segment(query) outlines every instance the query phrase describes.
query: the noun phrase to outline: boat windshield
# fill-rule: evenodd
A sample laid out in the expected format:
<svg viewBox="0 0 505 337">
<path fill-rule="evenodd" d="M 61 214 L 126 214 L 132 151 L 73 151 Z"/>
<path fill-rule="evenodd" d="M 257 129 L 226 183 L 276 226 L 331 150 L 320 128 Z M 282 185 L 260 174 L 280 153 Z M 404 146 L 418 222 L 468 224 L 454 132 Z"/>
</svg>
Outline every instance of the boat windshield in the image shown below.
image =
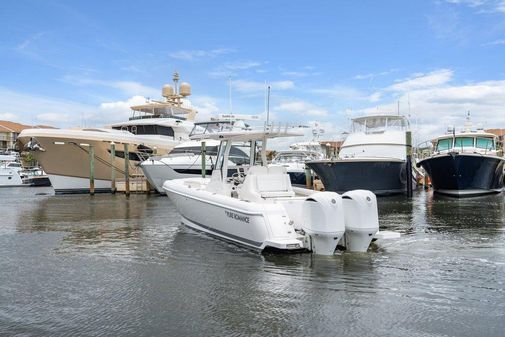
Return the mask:
<svg viewBox="0 0 505 337">
<path fill-rule="evenodd" d="M 232 131 L 235 124 L 231 121 L 218 121 L 220 122 L 215 122 L 195 123 L 195 124 L 189 136 L 199 135 L 206 134 L 213 134 L 218 132 L 227 131 Z"/>
<path fill-rule="evenodd" d="M 446 139 L 442 139 L 438 140 L 436 148 L 436 151 L 440 152 L 441 151 L 446 151 L 452 148 L 452 138 L 448 138 Z"/>
<path fill-rule="evenodd" d="M 494 139 L 490 138 L 477 137 L 476 140 L 476 147 L 479 148 L 487 150 L 495 150 L 495 148 Z"/>
<path fill-rule="evenodd" d="M 381 133 L 386 130 L 405 130 L 407 127 L 407 121 L 404 117 L 400 116 L 371 116 L 369 117 L 354 119 L 352 125 L 352 132 L 355 133 L 361 132 L 364 133 Z"/>
<path fill-rule="evenodd" d="M 470 147 L 474 147 L 474 138 L 472 137 L 456 137 L 455 139 L 454 148 L 461 148 Z"/>
</svg>

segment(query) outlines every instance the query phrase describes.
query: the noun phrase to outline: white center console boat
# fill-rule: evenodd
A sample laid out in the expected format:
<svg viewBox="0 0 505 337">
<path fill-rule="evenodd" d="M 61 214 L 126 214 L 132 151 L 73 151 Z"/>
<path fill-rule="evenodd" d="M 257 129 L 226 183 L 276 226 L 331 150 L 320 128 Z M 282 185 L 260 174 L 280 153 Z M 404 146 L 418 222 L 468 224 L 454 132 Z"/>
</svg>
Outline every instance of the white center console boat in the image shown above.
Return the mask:
<svg viewBox="0 0 505 337">
<path fill-rule="evenodd" d="M 266 166 L 266 139 L 277 137 L 297 136 L 302 135 L 286 128 L 266 126 L 260 130 L 228 131 L 201 136 L 221 141 L 211 178 L 192 178 L 169 180 L 164 183 L 163 188 L 176 206 L 182 217 L 182 223 L 189 227 L 259 251 L 309 251 L 323 255 L 332 255 L 340 241 L 349 251 L 366 251 L 379 228 L 376 198 L 372 192 L 363 190 L 350 191 L 342 195 L 334 192 L 315 192 L 306 190 L 305 196 L 295 193 L 285 168 L 281 166 Z M 239 167 L 232 177 L 227 176 L 231 146 L 236 143 L 251 143 L 249 169 L 244 170 Z M 257 156 L 256 147 L 261 142 L 261 164 L 255 163 Z M 198 135 L 191 138 L 198 141 Z"/>
</svg>

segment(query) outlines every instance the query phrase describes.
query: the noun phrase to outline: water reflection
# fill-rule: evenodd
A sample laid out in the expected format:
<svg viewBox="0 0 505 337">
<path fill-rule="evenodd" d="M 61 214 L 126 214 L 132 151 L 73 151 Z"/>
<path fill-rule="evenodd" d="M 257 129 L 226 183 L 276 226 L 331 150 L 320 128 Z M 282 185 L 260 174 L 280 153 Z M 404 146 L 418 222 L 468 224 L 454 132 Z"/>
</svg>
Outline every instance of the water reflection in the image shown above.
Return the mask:
<svg viewBox="0 0 505 337">
<path fill-rule="evenodd" d="M 0 328 L 8 334 L 55 335 L 75 334 L 98 335 L 161 335 L 193 336 L 198 335 L 306 335 L 349 336 L 382 335 L 394 336 L 417 335 L 499 336 L 503 331 L 502 315 L 505 310 L 503 283 L 505 276 L 505 222 L 504 195 L 496 195 L 478 199 L 447 199 L 419 190 L 411 201 L 402 196 L 379 199 L 381 229 L 399 230 L 404 234 L 399 240 L 377 244 L 366 254 L 343 253 L 332 257 L 324 257 L 308 254 L 262 255 L 181 226 L 179 216 L 167 197 L 133 195 L 128 199 L 122 195 L 72 196 L 35 196 L 27 189 L 0 204 L 0 211 L 4 217 L 0 230 L 0 297 L 5 305 L 0 307 Z"/>
</svg>

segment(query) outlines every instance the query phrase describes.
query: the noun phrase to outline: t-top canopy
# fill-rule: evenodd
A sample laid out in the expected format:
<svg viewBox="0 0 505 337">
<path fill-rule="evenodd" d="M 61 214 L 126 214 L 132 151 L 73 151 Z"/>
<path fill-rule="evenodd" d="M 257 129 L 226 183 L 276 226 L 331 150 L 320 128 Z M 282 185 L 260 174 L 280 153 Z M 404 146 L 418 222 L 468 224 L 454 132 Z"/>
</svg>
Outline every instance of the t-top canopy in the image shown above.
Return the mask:
<svg viewBox="0 0 505 337">
<path fill-rule="evenodd" d="M 194 135 L 190 137 L 193 140 L 209 139 L 218 140 L 228 140 L 241 142 L 261 140 L 267 138 L 291 137 L 304 136 L 303 132 L 287 125 L 269 125 L 259 129 L 236 130 Z"/>
</svg>

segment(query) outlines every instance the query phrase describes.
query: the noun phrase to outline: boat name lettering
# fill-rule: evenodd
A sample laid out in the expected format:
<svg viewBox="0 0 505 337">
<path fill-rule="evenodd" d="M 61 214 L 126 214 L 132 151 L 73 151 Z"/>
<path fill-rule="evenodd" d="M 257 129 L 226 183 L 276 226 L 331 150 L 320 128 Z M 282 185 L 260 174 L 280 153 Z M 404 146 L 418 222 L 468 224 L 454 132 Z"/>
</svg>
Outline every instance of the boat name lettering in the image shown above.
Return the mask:
<svg viewBox="0 0 505 337">
<path fill-rule="evenodd" d="M 230 211 L 225 210 L 225 214 L 229 217 L 234 219 L 240 221 L 247 223 L 251 222 L 248 216 L 241 215 Z"/>
</svg>

